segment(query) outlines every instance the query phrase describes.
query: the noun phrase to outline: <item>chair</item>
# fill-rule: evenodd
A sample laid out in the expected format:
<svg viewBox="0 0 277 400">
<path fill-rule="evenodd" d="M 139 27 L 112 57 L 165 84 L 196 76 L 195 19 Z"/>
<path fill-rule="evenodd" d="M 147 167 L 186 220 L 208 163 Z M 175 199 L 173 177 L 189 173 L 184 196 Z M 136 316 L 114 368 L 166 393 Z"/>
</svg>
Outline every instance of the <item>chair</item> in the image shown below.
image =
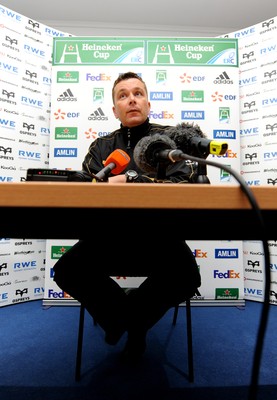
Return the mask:
<svg viewBox="0 0 277 400">
<path fill-rule="evenodd" d="M 187 354 L 188 360 L 188 378 L 189 382 L 194 382 L 193 354 L 192 335 L 191 310 L 191 303 L 189 298 L 186 302 L 186 312 L 187 334 L 187 348 L 188 356 Z M 83 343 L 84 323 L 85 311 L 85 307 L 82 305 L 80 305 L 79 323 L 79 327 L 77 345 L 76 365 L 75 370 L 75 380 L 80 382 L 81 376 L 82 351 Z M 176 325 L 179 307 L 179 305 L 174 307 L 174 312 L 172 324 L 175 326 Z M 95 320 L 94 322 L 95 326 L 96 324 Z"/>
</svg>

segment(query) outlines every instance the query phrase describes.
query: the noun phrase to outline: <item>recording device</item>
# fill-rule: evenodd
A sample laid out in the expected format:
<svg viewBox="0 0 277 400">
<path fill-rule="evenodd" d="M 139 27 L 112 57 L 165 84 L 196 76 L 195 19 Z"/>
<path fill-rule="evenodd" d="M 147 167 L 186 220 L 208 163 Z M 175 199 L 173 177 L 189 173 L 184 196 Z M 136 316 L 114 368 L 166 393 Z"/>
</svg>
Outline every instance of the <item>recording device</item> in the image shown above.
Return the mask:
<svg viewBox="0 0 277 400">
<path fill-rule="evenodd" d="M 115 175 L 119 174 L 126 168 L 130 161 L 130 157 L 127 153 L 120 149 L 116 149 L 110 154 L 104 163 L 105 167 L 96 174 L 93 174 L 93 178 L 94 178 L 98 181 L 105 181 L 109 178 L 108 177 L 111 172 Z"/>
<path fill-rule="evenodd" d="M 208 139 L 206 135 L 202 131 L 198 125 L 183 122 L 175 127 L 168 128 L 164 130 L 164 134 L 174 141 L 178 149 L 182 150 L 183 153 L 193 156 L 201 158 L 206 158 L 210 154 L 221 155 L 225 154 L 228 149 L 228 144 L 225 142 L 217 141 Z"/>
<path fill-rule="evenodd" d="M 36 168 L 27 169 L 26 181 L 50 181 L 63 182 L 70 181 L 70 182 L 74 181 L 91 182 L 92 178 L 89 174 L 84 171 L 64 170 L 58 169 Z"/>
<path fill-rule="evenodd" d="M 167 167 L 170 163 L 182 160 L 183 151 L 177 149 L 175 142 L 166 135 L 156 134 L 151 135 L 143 137 L 137 144 L 134 149 L 133 155 L 135 163 L 142 171 L 149 173 L 157 172 L 157 169 L 162 166 Z"/>
</svg>

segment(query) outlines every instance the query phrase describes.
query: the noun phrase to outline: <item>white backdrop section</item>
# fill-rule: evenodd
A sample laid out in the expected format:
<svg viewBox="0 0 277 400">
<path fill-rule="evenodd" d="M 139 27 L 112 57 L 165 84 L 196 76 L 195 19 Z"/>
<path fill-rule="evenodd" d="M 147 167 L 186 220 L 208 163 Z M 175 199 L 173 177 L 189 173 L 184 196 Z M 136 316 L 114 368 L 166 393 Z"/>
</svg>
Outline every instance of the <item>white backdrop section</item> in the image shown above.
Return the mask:
<svg viewBox="0 0 277 400">
<path fill-rule="evenodd" d="M 248 186 L 258 186 L 262 185 L 275 186 L 277 182 L 277 70 L 277 18 L 275 17 L 240 31 L 231 33 L 227 37 L 239 38 L 240 82 L 240 130 L 241 152 L 241 174 Z M 264 253 L 261 242 L 251 242 L 245 241 L 244 245 L 245 299 L 262 302 L 264 298 Z M 277 291 L 276 268 L 277 262 L 276 241 L 269 240 L 271 282 L 270 299 L 270 304 L 277 304 Z"/>
<path fill-rule="evenodd" d="M 17 182 L 25 180 L 27 168 L 49 167 L 49 144 L 50 122 L 51 88 L 52 48 L 54 36 L 63 36 L 62 32 L 53 29 L 7 8 L 0 6 L 0 42 L 1 46 L 0 55 L 0 182 Z M 21 302 L 43 298 L 44 292 L 46 240 L 0 238 L 0 307 Z M 30 221 L 30 225 L 40 223 L 39 221 Z"/>
<path fill-rule="evenodd" d="M 45 261 L 46 257 L 45 240 L 42 241 L 29 239 L 16 239 L 0 238 L 0 306 L 4 306 L 42 298 L 44 296 L 45 272 Z"/>
<path fill-rule="evenodd" d="M 185 121 L 198 124 L 210 139 L 228 141 L 228 152 L 223 156 L 209 156 L 220 164 L 229 165 L 239 173 L 240 167 L 239 119 L 239 74 L 237 54 L 237 42 L 229 39 L 147 38 L 73 37 L 54 40 L 52 77 L 51 124 L 49 164 L 51 168 L 80 170 L 83 158 L 93 140 L 118 128 L 119 124 L 112 112 L 112 100 L 111 95 L 113 83 L 120 73 L 132 70 L 140 74 L 147 83 L 151 108 L 149 117 L 151 122 L 173 125 Z M 190 245 L 198 261 L 203 283 L 200 289 L 200 296 L 196 296 L 194 300 L 206 304 L 214 303 L 218 305 L 243 303 L 244 294 L 243 285 L 242 242 L 196 242 L 192 241 Z M 52 272 L 46 273 L 45 304 L 72 300 L 55 285 Z M 212 184 L 234 185 L 238 183 L 220 168 L 207 167 L 207 174 Z M 66 251 L 63 240 L 59 242 L 50 240 L 47 243 L 47 268 L 53 265 L 53 251 L 59 243 L 61 248 Z M 136 287 L 146 278 L 114 277 L 122 287 Z"/>
</svg>

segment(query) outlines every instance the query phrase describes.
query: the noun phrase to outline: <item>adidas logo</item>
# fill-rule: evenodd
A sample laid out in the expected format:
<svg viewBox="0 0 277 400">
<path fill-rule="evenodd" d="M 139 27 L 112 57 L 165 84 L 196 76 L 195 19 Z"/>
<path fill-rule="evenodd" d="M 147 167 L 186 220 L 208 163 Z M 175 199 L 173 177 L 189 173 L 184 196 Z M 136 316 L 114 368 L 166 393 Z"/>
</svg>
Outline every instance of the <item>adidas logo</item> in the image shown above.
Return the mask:
<svg viewBox="0 0 277 400">
<path fill-rule="evenodd" d="M 225 71 L 219 75 L 214 81 L 213 83 L 218 84 L 233 84 L 233 82 L 228 75 L 226 71 Z"/>
<path fill-rule="evenodd" d="M 69 89 L 68 89 L 62 93 L 57 99 L 57 101 L 77 101 L 77 100 L 76 96 L 75 98 L 71 90 Z"/>
<path fill-rule="evenodd" d="M 93 112 L 91 114 L 88 118 L 88 120 L 98 121 L 102 120 L 100 121 L 108 120 L 108 119 L 107 115 L 106 117 L 102 109 L 101 108 L 100 106 L 99 108 L 98 108 Z"/>
</svg>

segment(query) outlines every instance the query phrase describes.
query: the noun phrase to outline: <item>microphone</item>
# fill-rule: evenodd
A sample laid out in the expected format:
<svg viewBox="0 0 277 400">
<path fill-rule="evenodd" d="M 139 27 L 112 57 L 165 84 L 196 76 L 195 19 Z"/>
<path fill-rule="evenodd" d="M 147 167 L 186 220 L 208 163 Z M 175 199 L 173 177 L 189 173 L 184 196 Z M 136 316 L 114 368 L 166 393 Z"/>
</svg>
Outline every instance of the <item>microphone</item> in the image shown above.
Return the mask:
<svg viewBox="0 0 277 400">
<path fill-rule="evenodd" d="M 120 149 L 116 149 L 110 154 L 104 163 L 105 167 L 96 174 L 93 174 L 93 178 L 94 178 L 98 181 L 106 181 L 108 177 L 108 175 L 112 172 L 114 175 L 119 174 L 126 168 L 129 163 L 130 159 L 129 155 L 127 153 Z"/>
<path fill-rule="evenodd" d="M 225 142 L 217 141 L 208 139 L 206 135 L 202 131 L 198 125 L 183 122 L 183 123 L 175 125 L 176 127 L 167 128 L 164 132 L 168 137 L 174 141 L 178 149 L 182 150 L 183 153 L 201 158 L 206 158 L 210 154 L 221 155 L 225 154 L 228 149 L 228 144 Z"/>
<path fill-rule="evenodd" d="M 183 151 L 176 149 L 176 143 L 166 135 L 156 134 L 152 135 L 143 137 L 135 146 L 133 154 L 134 160 L 137 166 L 143 171 L 149 173 L 157 172 L 157 167 L 166 167 L 169 163 L 173 163 L 177 161 L 183 160 Z"/>
</svg>

